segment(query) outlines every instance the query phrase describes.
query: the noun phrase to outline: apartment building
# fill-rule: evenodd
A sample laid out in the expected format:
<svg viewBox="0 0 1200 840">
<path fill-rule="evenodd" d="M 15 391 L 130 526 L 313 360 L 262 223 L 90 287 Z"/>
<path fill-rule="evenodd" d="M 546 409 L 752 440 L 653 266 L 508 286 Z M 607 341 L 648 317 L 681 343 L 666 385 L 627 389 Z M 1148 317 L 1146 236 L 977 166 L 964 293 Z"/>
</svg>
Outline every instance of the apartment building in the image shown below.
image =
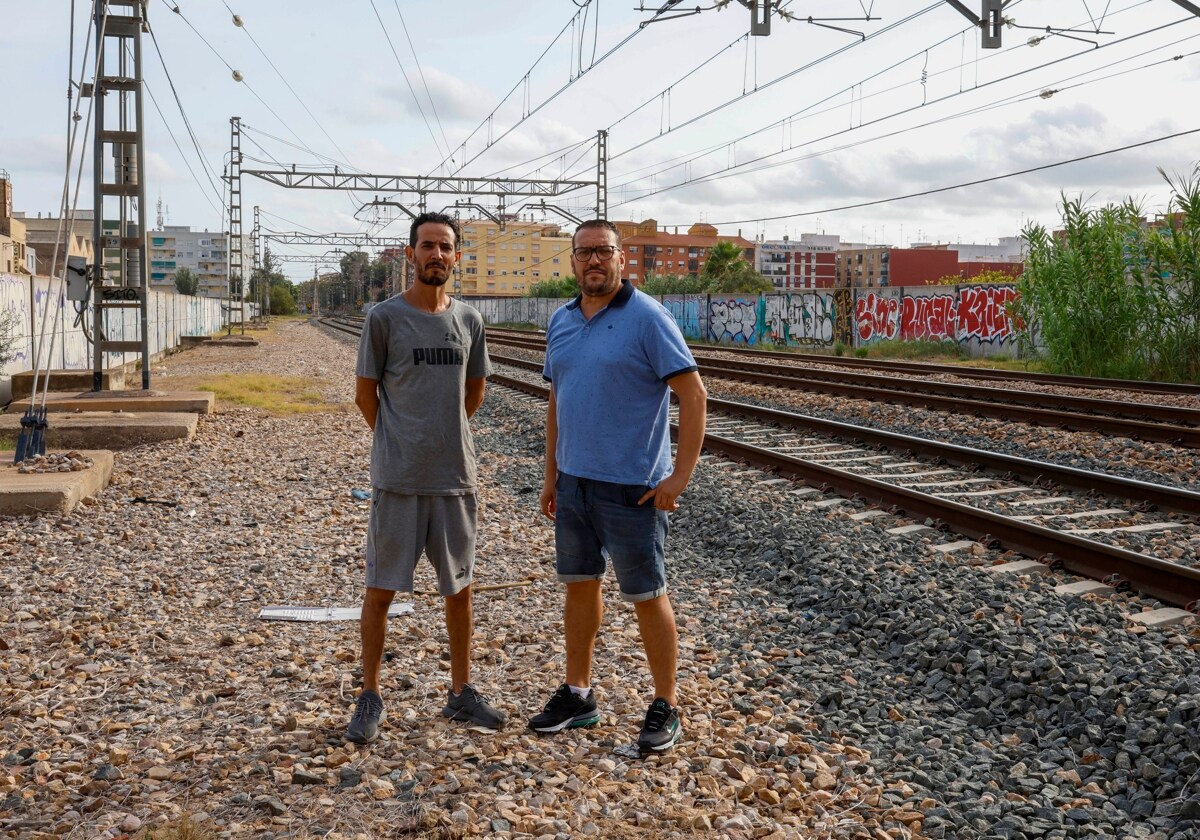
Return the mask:
<svg viewBox="0 0 1200 840">
<path fill-rule="evenodd" d="M 960 252 L 945 246 L 902 248 L 887 246 L 858 247 L 838 250 L 837 257 L 837 287 L 866 288 L 888 286 L 908 286 L 931 285 L 946 277 L 958 277 L 965 283 L 985 271 L 1001 272 L 1015 278 L 1023 272 L 1023 263 L 1018 261 L 1000 261 L 993 256 L 966 260 L 960 258 Z"/>
<path fill-rule="evenodd" d="M 832 288 L 837 282 L 837 255 L 840 239 L 839 235 L 829 235 L 805 233 L 797 240 L 785 235 L 782 240 L 763 240 L 757 242 L 755 270 L 771 281 L 777 290 Z"/>
<path fill-rule="evenodd" d="M 684 234 L 659 229 L 656 219 L 648 219 L 643 222 L 614 222 L 621 234 L 626 261 L 624 278 L 639 286 L 648 274 L 669 275 L 697 275 L 703 270 L 709 251 L 719 242 L 733 242 L 741 248 L 746 259 L 751 265 L 755 265 L 756 243 L 740 236 L 720 236 L 715 227 L 704 223 L 693 224 Z"/>
<path fill-rule="evenodd" d="M 33 274 L 36 263 L 36 256 L 28 249 L 26 227 L 22 219 L 14 216 L 12 204 L 12 183 L 7 172 L 0 169 L 0 273 L 15 274 Z"/>
<path fill-rule="evenodd" d="M 78 211 L 70 229 L 56 217 L 38 215 L 33 219 L 23 212 L 13 211 L 14 222 L 19 220 L 25 229 L 25 239 L 28 250 L 36 253 L 36 274 L 50 276 L 60 276 L 66 256 L 81 257 L 90 265 L 94 260 L 92 210 Z"/>
<path fill-rule="evenodd" d="M 461 260 L 459 264 L 460 294 L 467 295 L 519 296 L 526 293 L 531 285 L 547 280 L 565 277 L 573 273 L 570 254 L 572 234 L 553 223 L 526 221 L 514 217 L 505 219 L 504 229 L 494 220 L 469 219 L 462 222 Z"/>
<path fill-rule="evenodd" d="M 198 279 L 198 295 L 223 298 L 228 295 L 228 237 L 224 232 L 194 231 L 188 226 L 168 226 L 149 233 L 150 266 L 149 277 L 151 288 L 174 289 L 176 272 L 182 268 L 187 267 Z M 243 239 L 243 259 L 244 273 L 248 281 L 252 261 L 252 253 Z"/>
</svg>

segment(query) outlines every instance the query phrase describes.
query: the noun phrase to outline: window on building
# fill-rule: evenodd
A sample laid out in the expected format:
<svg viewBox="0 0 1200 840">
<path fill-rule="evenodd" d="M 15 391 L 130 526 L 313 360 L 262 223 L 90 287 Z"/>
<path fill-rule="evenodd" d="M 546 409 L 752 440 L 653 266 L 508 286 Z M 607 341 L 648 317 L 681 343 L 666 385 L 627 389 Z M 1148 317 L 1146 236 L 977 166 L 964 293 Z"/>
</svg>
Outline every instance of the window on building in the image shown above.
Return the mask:
<svg viewBox="0 0 1200 840">
<path fill-rule="evenodd" d="M 638 253 L 638 246 L 632 245 L 627 248 L 628 253 L 633 254 Z"/>
<path fill-rule="evenodd" d="M 636 259 L 629 259 L 627 263 L 631 266 L 637 266 L 638 264 L 638 260 Z"/>
</svg>

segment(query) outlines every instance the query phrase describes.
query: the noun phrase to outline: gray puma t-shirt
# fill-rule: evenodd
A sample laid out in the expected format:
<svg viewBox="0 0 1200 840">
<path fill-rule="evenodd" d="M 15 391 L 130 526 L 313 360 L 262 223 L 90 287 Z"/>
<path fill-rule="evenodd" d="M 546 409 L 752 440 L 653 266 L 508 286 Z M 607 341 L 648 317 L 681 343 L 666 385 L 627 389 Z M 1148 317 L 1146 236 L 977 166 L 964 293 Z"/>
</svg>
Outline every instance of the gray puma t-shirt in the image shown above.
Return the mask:
<svg viewBox="0 0 1200 840">
<path fill-rule="evenodd" d="M 413 495 L 463 495 L 475 493 L 476 469 L 474 445 L 465 409 L 465 380 L 484 378 L 491 373 L 482 318 L 476 309 L 453 299 L 445 312 L 430 313 L 418 310 L 398 295 L 373 307 L 366 316 L 359 349 L 356 376 L 379 380 L 380 405 L 374 433 L 371 461 L 371 485 L 390 492 Z"/>
</svg>

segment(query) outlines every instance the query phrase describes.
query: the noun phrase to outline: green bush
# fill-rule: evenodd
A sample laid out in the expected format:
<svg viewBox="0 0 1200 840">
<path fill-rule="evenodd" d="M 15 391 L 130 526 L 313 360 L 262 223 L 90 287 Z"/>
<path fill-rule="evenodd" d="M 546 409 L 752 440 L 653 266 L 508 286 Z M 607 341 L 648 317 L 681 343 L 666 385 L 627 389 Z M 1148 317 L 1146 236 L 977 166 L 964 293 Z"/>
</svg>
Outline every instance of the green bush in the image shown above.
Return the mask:
<svg viewBox="0 0 1200 840">
<path fill-rule="evenodd" d="M 845 355 L 847 348 L 846 344 L 841 341 L 835 341 L 832 350 L 834 356 L 841 357 Z"/>
<path fill-rule="evenodd" d="M 1030 247 L 1025 272 L 1018 282 L 1019 299 L 1012 304 L 1022 355 L 1043 354 L 1049 370 L 1076 375 L 1200 382 L 1200 226 L 1200 169 L 1198 165 L 1190 176 L 1173 179 L 1163 174 L 1172 191 L 1163 225 L 1146 225 L 1141 208 L 1132 200 L 1091 210 L 1079 200 L 1062 199 L 1063 231 L 1052 234 L 1040 225 L 1029 225 L 1024 232 Z"/>
<path fill-rule="evenodd" d="M 296 301 L 289 289 L 282 286 L 271 286 L 269 291 L 270 299 L 270 313 L 273 315 L 292 315 L 296 313 L 297 309 Z"/>
<path fill-rule="evenodd" d="M 870 354 L 870 348 L 865 346 L 861 346 L 854 349 L 853 355 L 857 358 L 867 358 Z"/>
</svg>

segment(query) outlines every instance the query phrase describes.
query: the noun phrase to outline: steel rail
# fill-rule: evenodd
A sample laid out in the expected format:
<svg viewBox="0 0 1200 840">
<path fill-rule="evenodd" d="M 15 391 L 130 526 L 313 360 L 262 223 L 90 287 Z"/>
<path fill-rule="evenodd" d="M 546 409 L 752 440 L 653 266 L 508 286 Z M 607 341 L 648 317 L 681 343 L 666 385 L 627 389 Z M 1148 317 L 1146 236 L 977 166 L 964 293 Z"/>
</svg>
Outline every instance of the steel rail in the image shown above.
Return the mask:
<svg viewBox="0 0 1200 840">
<path fill-rule="evenodd" d="M 758 350 L 741 347 L 714 348 L 709 345 L 694 345 L 757 358 L 776 359 L 790 362 L 826 366 L 874 369 L 883 371 L 916 373 L 923 376 L 942 375 L 986 380 L 1013 381 L 1096 390 L 1124 390 L 1136 392 L 1200 396 L 1200 384 L 1113 379 L 1033 372 L 1004 371 L 937 363 L 838 357 L 828 355 L 781 351 Z M 498 339 L 510 337 L 544 345 L 544 339 L 532 331 L 503 329 L 488 327 L 488 334 Z"/>
<path fill-rule="evenodd" d="M 932 518 L 953 525 L 953 530 L 995 548 L 1009 549 L 1077 574 L 1115 585 L 1124 583 L 1145 594 L 1171 604 L 1189 607 L 1200 600 L 1200 570 L 1064 533 L 916 491 L 707 433 L 703 445 L 705 451 L 762 466 L 781 476 L 802 479 L 806 483 L 917 518 Z M 492 382 L 548 400 L 549 388 L 515 378 L 493 374 Z M 677 436 L 677 428 L 672 424 L 672 437 Z"/>
<path fill-rule="evenodd" d="M 842 357 L 820 354 L 752 349 L 740 346 L 717 346 L 703 343 L 689 342 L 693 347 L 743 355 L 751 357 L 825 366 L 865 368 L 891 372 L 909 372 L 924 376 L 941 375 L 989 380 L 1025 382 L 1095 390 L 1125 390 L 1142 393 L 1186 395 L 1200 396 L 1200 385 L 1170 382 L 1114 379 L 1023 371 L 1009 371 L 990 368 L 978 368 L 940 363 Z M 528 330 L 488 327 L 488 334 L 498 343 L 506 343 L 508 339 L 527 342 L 531 345 L 545 345 L 541 333 Z"/>
<path fill-rule="evenodd" d="M 970 414 L 1004 420 L 1012 420 L 1078 431 L 1084 431 L 1165 443 L 1191 448 L 1200 448 L 1200 427 L 1174 426 L 1137 420 L 1002 403 L 979 402 L 974 400 L 879 387 L 848 384 L 837 382 L 712 366 L 698 358 L 701 374 L 775 387 L 814 392 L 943 410 L 960 414 Z M 522 361 L 493 354 L 492 359 L 518 365 Z"/>
<path fill-rule="evenodd" d="M 808 369 L 799 371 L 790 366 L 728 359 L 695 353 L 696 360 L 710 368 L 748 371 L 796 377 L 803 380 L 838 381 L 890 390 L 917 391 L 937 395 L 1036 408 L 1050 406 L 1084 412 L 1092 412 L 1106 416 L 1121 416 L 1152 421 L 1172 421 L 1191 426 L 1200 426 L 1200 410 L 1182 407 L 1045 393 L 972 385 L 947 383 L 930 380 L 890 377 L 873 374 Z"/>
<path fill-rule="evenodd" d="M 786 429 L 812 432 L 913 454 L 962 467 L 985 470 L 1037 484 L 1046 481 L 1080 491 L 1122 498 L 1162 510 L 1200 516 L 1200 493 L 1164 485 L 983 450 L 811 416 L 709 397 L 708 406 L 711 411 L 742 417 Z M 537 362 L 493 356 L 493 361 L 533 371 L 543 369 Z"/>
</svg>

